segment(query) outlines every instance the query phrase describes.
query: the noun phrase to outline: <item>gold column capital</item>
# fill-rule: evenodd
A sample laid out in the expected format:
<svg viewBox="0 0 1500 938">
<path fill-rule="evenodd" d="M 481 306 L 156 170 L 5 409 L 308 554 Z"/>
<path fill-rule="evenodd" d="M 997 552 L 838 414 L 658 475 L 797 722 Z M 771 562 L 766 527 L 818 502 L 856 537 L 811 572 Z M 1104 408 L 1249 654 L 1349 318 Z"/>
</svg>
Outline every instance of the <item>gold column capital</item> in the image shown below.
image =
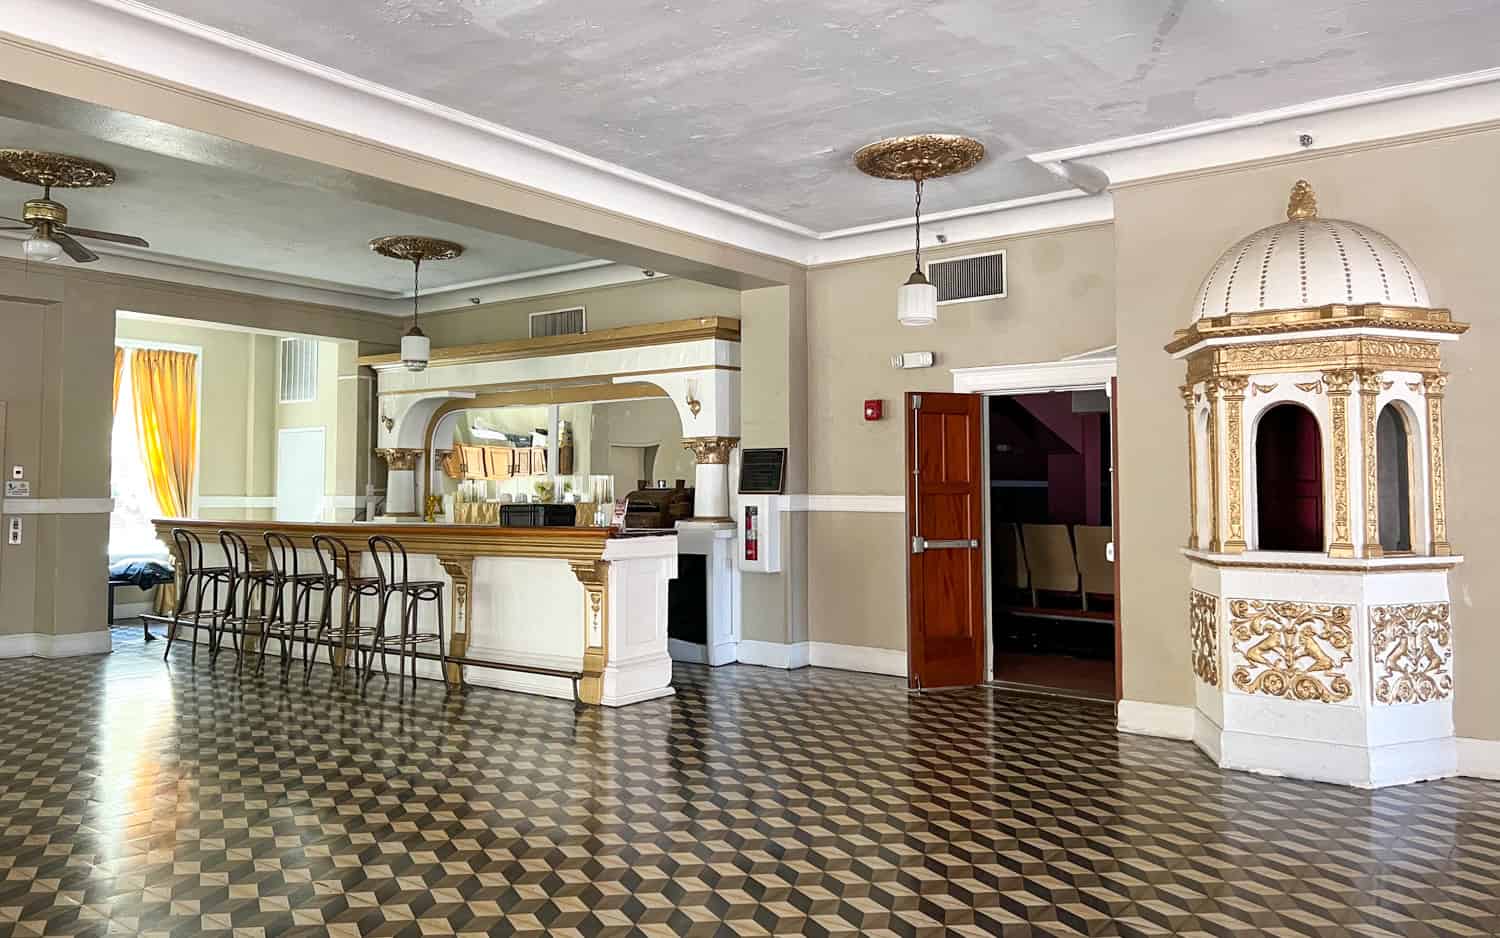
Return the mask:
<svg viewBox="0 0 1500 938">
<path fill-rule="evenodd" d="M 1357 376 L 1355 369 L 1335 369 L 1322 372 L 1322 378 L 1326 392 L 1329 396 L 1340 395 L 1347 395 L 1351 393 L 1351 387 Z"/>
<path fill-rule="evenodd" d="M 414 470 L 418 459 L 422 456 L 423 450 L 415 448 L 386 448 L 382 447 L 375 450 L 376 455 L 386 462 L 388 469 L 398 471 Z"/>
<path fill-rule="evenodd" d="M 1445 394 L 1448 377 L 1447 372 L 1438 372 L 1422 376 L 1422 385 L 1426 396 L 1430 398 L 1442 398 Z"/>
<path fill-rule="evenodd" d="M 737 447 L 740 441 L 738 437 L 714 436 L 712 437 L 692 437 L 683 439 L 683 447 L 693 452 L 697 465 L 720 465 L 728 463 L 732 450 Z"/>
</svg>

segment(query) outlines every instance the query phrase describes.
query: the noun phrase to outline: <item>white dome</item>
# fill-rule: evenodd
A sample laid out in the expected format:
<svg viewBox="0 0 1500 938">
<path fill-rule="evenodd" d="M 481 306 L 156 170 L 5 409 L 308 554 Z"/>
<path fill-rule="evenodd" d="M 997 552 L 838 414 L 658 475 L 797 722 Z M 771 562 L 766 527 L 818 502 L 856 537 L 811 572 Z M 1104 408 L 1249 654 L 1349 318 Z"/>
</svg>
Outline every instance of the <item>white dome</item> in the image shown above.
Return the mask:
<svg viewBox="0 0 1500 938">
<path fill-rule="evenodd" d="M 1193 311 L 1193 319 L 1270 310 L 1313 308 L 1331 304 L 1381 304 L 1397 306 L 1431 307 L 1428 292 L 1422 277 L 1405 252 L 1388 237 L 1364 225 L 1342 220 L 1318 218 L 1311 186 L 1300 180 L 1293 189 L 1286 222 L 1264 228 L 1237 242 L 1219 258 L 1200 289 Z"/>
</svg>

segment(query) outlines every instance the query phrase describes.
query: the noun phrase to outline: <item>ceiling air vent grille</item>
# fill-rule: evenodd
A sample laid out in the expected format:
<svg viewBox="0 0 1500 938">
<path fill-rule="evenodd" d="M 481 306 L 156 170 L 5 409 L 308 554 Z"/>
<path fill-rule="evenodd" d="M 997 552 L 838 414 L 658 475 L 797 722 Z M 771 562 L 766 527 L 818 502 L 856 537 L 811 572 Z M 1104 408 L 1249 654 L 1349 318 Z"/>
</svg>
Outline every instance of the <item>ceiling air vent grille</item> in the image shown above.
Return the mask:
<svg viewBox="0 0 1500 938">
<path fill-rule="evenodd" d="M 927 276 L 937 289 L 938 304 L 945 304 L 1006 297 L 1006 256 L 1004 250 L 993 253 L 955 258 L 932 262 L 927 265 Z"/>
<path fill-rule="evenodd" d="M 586 329 L 585 320 L 585 311 L 583 307 L 530 314 L 530 336 L 534 338 L 584 333 Z"/>
</svg>

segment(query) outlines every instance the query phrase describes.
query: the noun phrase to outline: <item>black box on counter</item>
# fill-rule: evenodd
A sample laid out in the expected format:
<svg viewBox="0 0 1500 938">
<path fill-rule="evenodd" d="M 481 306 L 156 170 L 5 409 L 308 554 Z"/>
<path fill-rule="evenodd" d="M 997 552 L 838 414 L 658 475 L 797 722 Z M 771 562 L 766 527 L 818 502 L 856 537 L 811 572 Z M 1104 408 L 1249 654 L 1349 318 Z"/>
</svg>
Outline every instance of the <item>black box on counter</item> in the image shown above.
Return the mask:
<svg viewBox="0 0 1500 938">
<path fill-rule="evenodd" d="M 577 508 L 572 504 L 528 503 L 506 504 L 500 506 L 500 521 L 502 526 L 531 527 L 556 526 L 576 526 Z"/>
</svg>

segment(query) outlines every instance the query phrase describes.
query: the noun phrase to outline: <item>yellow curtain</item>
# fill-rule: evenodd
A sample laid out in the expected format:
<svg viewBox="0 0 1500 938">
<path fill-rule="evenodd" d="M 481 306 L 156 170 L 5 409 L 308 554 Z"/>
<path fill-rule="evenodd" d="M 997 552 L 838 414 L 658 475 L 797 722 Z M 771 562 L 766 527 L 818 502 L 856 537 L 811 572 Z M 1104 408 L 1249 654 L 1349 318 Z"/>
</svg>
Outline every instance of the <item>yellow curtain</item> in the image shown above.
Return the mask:
<svg viewBox="0 0 1500 938">
<path fill-rule="evenodd" d="M 192 353 L 152 349 L 136 349 L 130 359 L 138 439 L 152 490 L 164 517 L 182 517 L 188 515 L 192 504 L 192 487 L 197 457 L 197 356 Z"/>
<path fill-rule="evenodd" d="M 116 346 L 114 350 L 113 385 L 112 413 L 116 413 L 118 409 L 118 404 L 125 353 L 123 348 Z"/>
</svg>

